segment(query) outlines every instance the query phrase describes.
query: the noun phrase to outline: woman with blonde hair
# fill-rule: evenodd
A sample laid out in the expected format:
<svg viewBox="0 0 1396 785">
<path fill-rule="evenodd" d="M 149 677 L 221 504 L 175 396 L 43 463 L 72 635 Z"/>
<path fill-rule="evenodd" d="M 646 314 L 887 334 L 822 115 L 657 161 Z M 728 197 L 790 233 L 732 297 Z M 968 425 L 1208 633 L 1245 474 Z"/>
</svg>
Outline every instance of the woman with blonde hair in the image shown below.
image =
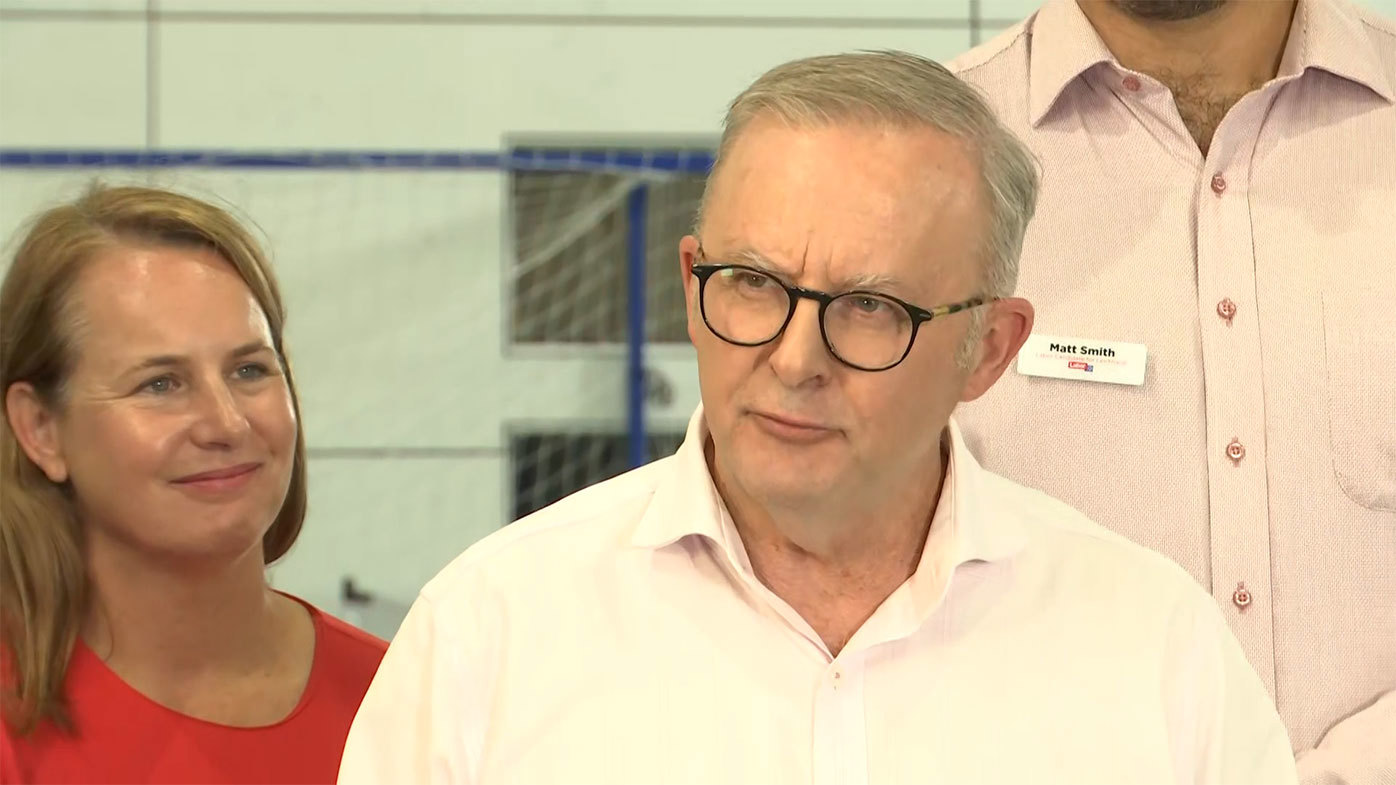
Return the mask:
<svg viewBox="0 0 1396 785">
<path fill-rule="evenodd" d="M 287 552 L 301 529 L 307 498 L 304 440 L 295 388 L 283 346 L 285 311 L 272 271 L 253 237 L 225 211 L 168 190 L 96 187 L 76 201 L 40 214 L 22 241 L 0 288 L 0 547 L 0 782 L 334 782 L 350 722 L 387 644 L 269 586 L 264 568 Z"/>
</svg>

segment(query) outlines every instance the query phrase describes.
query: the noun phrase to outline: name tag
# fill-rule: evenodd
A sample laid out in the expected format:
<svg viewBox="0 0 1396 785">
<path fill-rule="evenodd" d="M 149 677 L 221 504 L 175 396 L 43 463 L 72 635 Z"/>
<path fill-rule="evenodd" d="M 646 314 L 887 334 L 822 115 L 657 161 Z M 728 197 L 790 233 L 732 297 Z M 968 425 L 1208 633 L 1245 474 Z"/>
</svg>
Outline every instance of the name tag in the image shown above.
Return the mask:
<svg viewBox="0 0 1396 785">
<path fill-rule="evenodd" d="M 1017 370 L 1022 375 L 1140 386 L 1144 382 L 1147 352 L 1146 345 L 1079 338 L 1070 338 L 1034 334 L 1029 337 L 1017 356 Z"/>
</svg>

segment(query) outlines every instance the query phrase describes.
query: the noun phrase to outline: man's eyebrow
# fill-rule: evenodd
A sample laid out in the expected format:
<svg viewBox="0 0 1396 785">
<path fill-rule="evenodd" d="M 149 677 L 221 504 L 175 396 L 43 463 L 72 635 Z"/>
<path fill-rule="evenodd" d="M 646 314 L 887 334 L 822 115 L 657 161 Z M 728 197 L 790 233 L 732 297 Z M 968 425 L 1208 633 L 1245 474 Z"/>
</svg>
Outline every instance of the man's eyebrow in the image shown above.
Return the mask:
<svg viewBox="0 0 1396 785">
<path fill-rule="evenodd" d="M 836 281 L 837 286 L 831 291 L 835 293 L 858 290 L 879 292 L 892 291 L 907 292 L 907 285 L 903 280 L 891 274 L 874 272 L 859 272 L 850 275 Z M 792 275 L 760 252 L 750 247 L 742 247 L 720 256 L 721 262 L 746 265 L 768 272 L 789 282 L 793 279 Z"/>
<path fill-rule="evenodd" d="M 772 274 L 789 282 L 793 279 L 793 275 L 789 272 L 760 252 L 750 247 L 743 247 L 722 255 L 721 260 L 726 263 L 741 264 L 759 269 Z"/>
<path fill-rule="evenodd" d="M 725 256 L 733 263 L 741 263 L 764 269 L 775 271 L 779 269 L 770 259 L 754 249 L 744 247 L 736 250 Z"/>
<path fill-rule="evenodd" d="M 900 279 L 887 273 L 861 272 L 846 277 L 840 280 L 840 291 L 863 290 L 882 291 L 890 289 L 897 290 L 905 290 L 905 283 Z"/>
</svg>

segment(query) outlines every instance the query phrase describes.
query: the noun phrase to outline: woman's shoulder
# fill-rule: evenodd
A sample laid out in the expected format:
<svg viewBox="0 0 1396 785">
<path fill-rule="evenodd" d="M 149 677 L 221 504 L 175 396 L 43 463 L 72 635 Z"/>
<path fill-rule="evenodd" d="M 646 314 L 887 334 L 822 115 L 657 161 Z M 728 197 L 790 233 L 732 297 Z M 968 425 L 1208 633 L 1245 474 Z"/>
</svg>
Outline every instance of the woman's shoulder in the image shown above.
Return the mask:
<svg viewBox="0 0 1396 785">
<path fill-rule="evenodd" d="M 387 641 L 348 623 L 306 601 L 292 597 L 307 608 L 311 615 L 316 633 L 315 664 L 317 668 L 333 673 L 340 682 L 352 685 L 361 685 L 365 690 L 375 673 L 388 647 Z"/>
<path fill-rule="evenodd" d="M 375 669 L 388 648 L 388 642 L 329 613 L 317 608 L 313 612 L 316 617 L 317 633 L 322 635 L 322 640 L 337 653 L 349 657 L 371 660 Z"/>
</svg>

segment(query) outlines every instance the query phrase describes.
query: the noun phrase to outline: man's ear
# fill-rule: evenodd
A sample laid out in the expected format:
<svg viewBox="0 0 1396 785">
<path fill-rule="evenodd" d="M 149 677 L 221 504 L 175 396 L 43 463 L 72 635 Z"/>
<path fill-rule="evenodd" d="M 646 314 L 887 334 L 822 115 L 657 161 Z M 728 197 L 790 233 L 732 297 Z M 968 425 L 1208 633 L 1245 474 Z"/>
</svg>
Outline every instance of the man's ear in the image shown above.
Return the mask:
<svg viewBox="0 0 1396 785">
<path fill-rule="evenodd" d="M 687 235 L 681 239 L 679 247 L 681 280 L 684 288 L 688 330 L 691 341 L 695 341 L 695 332 L 702 327 L 701 322 L 701 316 L 698 310 L 698 291 L 699 283 L 692 273 L 692 269 L 698 256 L 699 241 L 694 235 Z"/>
<path fill-rule="evenodd" d="M 975 400 L 989 390 L 998 380 L 1013 361 L 1031 333 L 1035 315 L 1033 306 L 1025 298 L 1002 298 L 984 307 L 989 309 L 981 336 L 975 352 L 976 363 L 970 372 L 960 399 L 965 402 Z"/>
</svg>

